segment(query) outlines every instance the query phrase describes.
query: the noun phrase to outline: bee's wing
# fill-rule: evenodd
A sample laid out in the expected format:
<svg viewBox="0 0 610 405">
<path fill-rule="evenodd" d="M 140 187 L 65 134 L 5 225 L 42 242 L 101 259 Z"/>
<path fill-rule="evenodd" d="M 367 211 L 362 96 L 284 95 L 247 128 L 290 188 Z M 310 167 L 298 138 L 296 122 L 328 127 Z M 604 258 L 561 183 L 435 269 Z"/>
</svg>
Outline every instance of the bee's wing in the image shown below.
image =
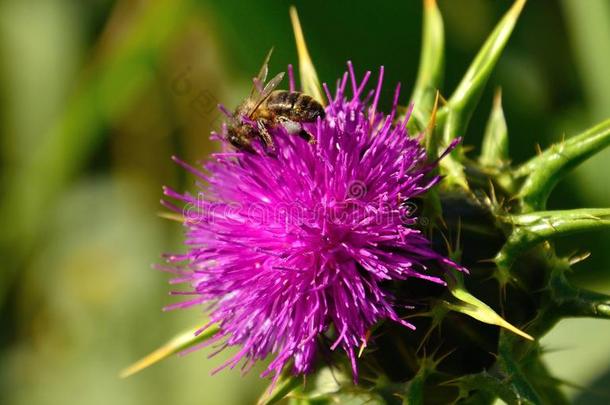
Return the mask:
<svg viewBox="0 0 610 405">
<path fill-rule="evenodd" d="M 282 80 L 285 74 L 284 72 L 280 72 L 272 79 L 266 84 L 263 91 L 261 95 L 261 98 L 267 98 L 272 91 L 277 87 Z"/>
<path fill-rule="evenodd" d="M 249 118 L 273 91 L 279 84 L 282 80 L 285 74 L 284 72 L 281 72 L 278 74 L 266 84 L 260 95 L 258 100 L 251 110 L 248 113 Z"/>
<path fill-rule="evenodd" d="M 268 73 L 268 64 L 273 51 L 273 47 L 269 51 L 257 76 L 253 79 L 254 85 L 251 91 L 250 98 L 254 98 L 257 90 L 260 95 L 263 91 L 263 86 L 266 80 Z"/>
</svg>

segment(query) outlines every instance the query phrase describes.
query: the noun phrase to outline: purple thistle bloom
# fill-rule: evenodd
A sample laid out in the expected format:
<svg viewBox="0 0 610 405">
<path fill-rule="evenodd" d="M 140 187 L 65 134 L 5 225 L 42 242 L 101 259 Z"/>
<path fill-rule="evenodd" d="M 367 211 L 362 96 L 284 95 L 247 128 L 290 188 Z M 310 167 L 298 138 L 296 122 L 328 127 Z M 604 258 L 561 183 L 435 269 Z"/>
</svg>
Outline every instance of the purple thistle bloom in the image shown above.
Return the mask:
<svg viewBox="0 0 610 405">
<path fill-rule="evenodd" d="M 396 122 L 396 109 L 400 85 L 396 90 L 393 107 L 389 116 L 376 111 L 384 72 L 382 67 L 376 89 L 363 96 L 370 71 L 359 84 L 348 62 L 349 71 L 339 83 L 334 98 L 325 87 L 329 101 L 325 118 L 304 126 L 318 141 L 311 144 L 279 127 L 269 129 L 276 145 L 276 152 L 270 156 L 257 146 L 259 153 L 226 152 L 213 154 L 213 160 L 205 165 L 203 172 L 177 161 L 204 182 L 197 195 L 181 194 L 166 188 L 165 195 L 186 202 L 185 211 L 165 201 L 165 205 L 185 215 L 187 254 L 168 256 L 179 277 L 172 282 L 189 284 L 190 290 L 179 294 L 193 294 L 195 298 L 169 307 L 177 308 L 206 303 L 210 305 L 210 325 L 216 323 L 221 329 L 210 342 L 222 342 L 220 349 L 236 345 L 242 349 L 221 368 L 235 366 L 244 358 L 243 370 L 248 371 L 255 362 L 272 354 L 276 355 L 261 376 L 273 375 L 276 379 L 288 363 L 292 361 L 294 373 L 309 373 L 312 369 L 321 335 L 332 339 L 330 349 L 341 347 L 350 359 L 355 379 L 357 378 L 356 351 L 365 344 L 371 327 L 381 320 L 392 320 L 414 330 L 413 325 L 400 318 L 393 297 L 381 284 L 387 281 L 420 278 L 444 285 L 442 279 L 429 273 L 426 263 L 434 262 L 461 269 L 458 265 L 436 253 L 420 230 L 413 227 L 417 222 L 410 199 L 421 195 L 439 182 L 441 177 L 430 174 L 437 162 L 427 162 L 426 152 L 420 145 L 421 139 L 410 137 L 406 128 L 407 120 Z M 345 95 L 348 78 L 351 83 L 352 97 Z"/>
</svg>

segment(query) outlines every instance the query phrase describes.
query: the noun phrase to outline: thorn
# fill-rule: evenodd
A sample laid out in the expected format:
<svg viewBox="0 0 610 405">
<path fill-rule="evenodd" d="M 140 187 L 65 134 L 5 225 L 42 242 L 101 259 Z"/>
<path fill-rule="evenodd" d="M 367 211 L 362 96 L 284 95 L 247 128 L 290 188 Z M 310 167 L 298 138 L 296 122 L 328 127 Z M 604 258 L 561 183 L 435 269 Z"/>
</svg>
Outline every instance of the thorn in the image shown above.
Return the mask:
<svg viewBox="0 0 610 405">
<path fill-rule="evenodd" d="M 578 254 L 575 253 L 568 258 L 568 263 L 572 266 L 583 261 L 587 259 L 591 256 L 591 252 L 585 251 L 585 252 Z"/>
<path fill-rule="evenodd" d="M 499 292 L 498 290 L 499 295 L 499 299 L 500 311 L 503 318 L 505 315 L 505 303 L 507 296 L 507 287 L 508 283 L 504 283 L 499 285 Z"/>
<path fill-rule="evenodd" d="M 490 179 L 488 179 L 490 191 L 491 200 L 493 205 L 496 206 L 498 205 L 498 201 L 495 189 L 495 187 L 492 180 Z"/>
<path fill-rule="evenodd" d="M 447 99 L 442 96 L 443 95 L 439 93 L 439 96 L 443 106 L 447 105 L 449 103 Z"/>
<path fill-rule="evenodd" d="M 494 108 L 497 109 L 501 108 L 502 106 L 502 90 L 501 86 L 498 86 L 496 89 L 494 96 L 493 103 Z"/>
<path fill-rule="evenodd" d="M 429 338 L 432 332 L 438 325 L 438 324 L 435 325 L 433 320 L 433 323 L 428 329 L 424 336 L 422 338 L 419 345 L 416 350 L 416 354 L 417 353 L 424 348 L 424 345 Z M 425 352 L 424 355 L 425 357 Z"/>
<path fill-rule="evenodd" d="M 544 218 L 543 221 L 544 222 L 556 232 L 558 232 L 558 231 L 554 224 L 550 219 L 546 218 Z M 544 241 L 547 243 L 548 245 L 548 241 Z M 550 245 L 547 246 L 550 247 Z"/>
<path fill-rule="evenodd" d="M 430 132 L 434 129 L 436 122 L 436 116 L 437 114 L 440 95 L 440 93 L 437 89 L 435 97 L 435 100 L 431 114 L 426 130 L 427 132 L 432 133 Z"/>
<path fill-rule="evenodd" d="M 452 250 L 451 243 L 447 236 L 446 236 L 444 232 L 441 231 L 440 233 L 445 243 L 447 249 L 450 253 Z"/>
<path fill-rule="evenodd" d="M 435 364 L 435 366 L 439 364 L 448 357 L 452 354 L 457 350 L 457 347 L 450 350 L 436 359 Z M 433 357 L 440 349 L 440 345 L 435 351 L 433 354 Z"/>
<path fill-rule="evenodd" d="M 456 249 L 454 249 L 458 252 L 462 251 L 461 250 L 461 236 L 462 228 L 461 217 L 458 217 L 457 229 L 456 242 L 455 240 Z"/>
<path fill-rule="evenodd" d="M 437 220 L 444 229 L 448 229 L 448 225 L 445 220 L 443 216 L 442 215 L 435 219 L 437 219 Z"/>
<path fill-rule="evenodd" d="M 465 154 L 466 153 L 470 152 L 476 149 L 474 146 L 475 145 L 464 145 L 462 146 L 462 150 Z"/>
</svg>

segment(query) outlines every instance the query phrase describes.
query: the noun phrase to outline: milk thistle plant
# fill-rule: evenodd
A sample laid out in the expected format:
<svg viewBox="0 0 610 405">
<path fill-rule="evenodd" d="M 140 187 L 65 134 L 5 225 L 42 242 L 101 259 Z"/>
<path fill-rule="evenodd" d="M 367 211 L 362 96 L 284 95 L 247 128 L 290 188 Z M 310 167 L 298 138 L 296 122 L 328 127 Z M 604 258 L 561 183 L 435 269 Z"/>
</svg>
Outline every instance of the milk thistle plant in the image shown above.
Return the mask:
<svg viewBox="0 0 610 405">
<path fill-rule="evenodd" d="M 508 130 L 498 91 L 477 158 L 467 157 L 461 141 L 485 85 L 524 7 L 525 0 L 517 0 L 487 39 L 455 91 L 445 100 L 439 93 L 443 71 L 443 22 L 434 0 L 425 0 L 422 50 L 419 73 L 410 99 L 404 108 L 398 85 L 389 113 L 379 112 L 383 67 L 375 83 L 370 72 L 359 78 L 350 63 L 334 89 L 320 85 L 294 8 L 291 12 L 298 50 L 301 90 L 322 104 L 326 113 L 301 127 L 315 138 L 312 142 L 291 134 L 282 124 L 268 128 L 275 145 L 271 152 L 255 139 L 249 152 L 229 147 L 225 127 L 215 136 L 225 148 L 199 169 L 175 159 L 199 180 L 195 194 L 184 194 L 165 188 L 166 204 L 186 228 L 186 253 L 168 255 L 166 269 L 177 274 L 173 282 L 186 286 L 175 293 L 189 298 L 172 305 L 171 309 L 203 304 L 209 315 L 209 322 L 180 336 L 123 372 L 127 376 L 173 353 L 199 348 L 213 352 L 236 345 L 236 354 L 218 369 L 239 367 L 246 373 L 257 361 L 268 359 L 262 377 L 270 377 L 270 387 L 261 397 L 261 404 L 284 400 L 293 404 L 324 403 L 492 403 L 498 398 L 507 403 L 566 403 L 557 381 L 542 360 L 539 341 L 560 319 L 570 317 L 610 318 L 610 297 L 576 288 L 565 278 L 571 266 L 586 256 L 560 257 L 553 248 L 553 238 L 610 226 L 610 208 L 546 211 L 546 200 L 558 181 L 570 170 L 610 144 L 610 119 L 547 149 L 519 166 L 510 163 Z M 289 89 L 297 89 L 289 68 Z"/>
</svg>

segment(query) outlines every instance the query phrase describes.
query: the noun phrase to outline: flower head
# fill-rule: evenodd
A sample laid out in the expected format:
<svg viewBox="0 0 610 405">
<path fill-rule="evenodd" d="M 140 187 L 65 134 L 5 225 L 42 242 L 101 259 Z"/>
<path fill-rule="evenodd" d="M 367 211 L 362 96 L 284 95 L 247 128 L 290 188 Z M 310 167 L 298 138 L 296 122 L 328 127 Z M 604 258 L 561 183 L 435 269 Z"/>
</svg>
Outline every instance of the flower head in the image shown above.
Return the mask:
<svg viewBox="0 0 610 405">
<path fill-rule="evenodd" d="M 356 350 L 365 343 L 369 329 L 381 320 L 390 320 L 414 328 L 397 314 L 398 305 L 385 286 L 387 281 L 419 278 L 442 284 L 442 280 L 428 271 L 427 264 L 434 262 L 453 267 L 457 265 L 433 251 L 430 243 L 416 226 L 418 219 L 413 212 L 411 199 L 421 195 L 441 180 L 431 173 L 435 164 L 427 161 L 426 152 L 420 145 L 421 139 L 408 136 L 407 119 L 397 121 L 398 86 L 390 114 L 386 115 L 377 111 L 383 72 L 382 68 L 376 89 L 364 94 L 370 71 L 359 84 L 349 63 L 349 71 L 341 79 L 333 97 L 325 86 L 328 99 L 325 118 L 304 126 L 316 139 L 315 145 L 290 134 L 281 126 L 269 129 L 276 145 L 275 153 L 245 153 L 230 151 L 214 154 L 203 172 L 181 163 L 204 182 L 196 195 L 183 195 L 166 188 L 166 195 L 185 201 L 186 254 L 169 256 L 180 275 L 175 281 L 187 283 L 194 298 L 173 306 L 180 307 L 209 303 L 211 322 L 221 326 L 214 342 L 222 342 L 221 347 L 240 346 L 239 352 L 222 367 L 235 366 L 244 358 L 244 369 L 271 354 L 275 356 L 263 374 L 277 377 L 290 361 L 296 374 L 311 371 L 320 341 L 330 339 L 330 349 L 340 347 L 347 353 L 356 377 Z M 351 97 L 346 94 L 348 80 L 351 84 Z"/>
</svg>

